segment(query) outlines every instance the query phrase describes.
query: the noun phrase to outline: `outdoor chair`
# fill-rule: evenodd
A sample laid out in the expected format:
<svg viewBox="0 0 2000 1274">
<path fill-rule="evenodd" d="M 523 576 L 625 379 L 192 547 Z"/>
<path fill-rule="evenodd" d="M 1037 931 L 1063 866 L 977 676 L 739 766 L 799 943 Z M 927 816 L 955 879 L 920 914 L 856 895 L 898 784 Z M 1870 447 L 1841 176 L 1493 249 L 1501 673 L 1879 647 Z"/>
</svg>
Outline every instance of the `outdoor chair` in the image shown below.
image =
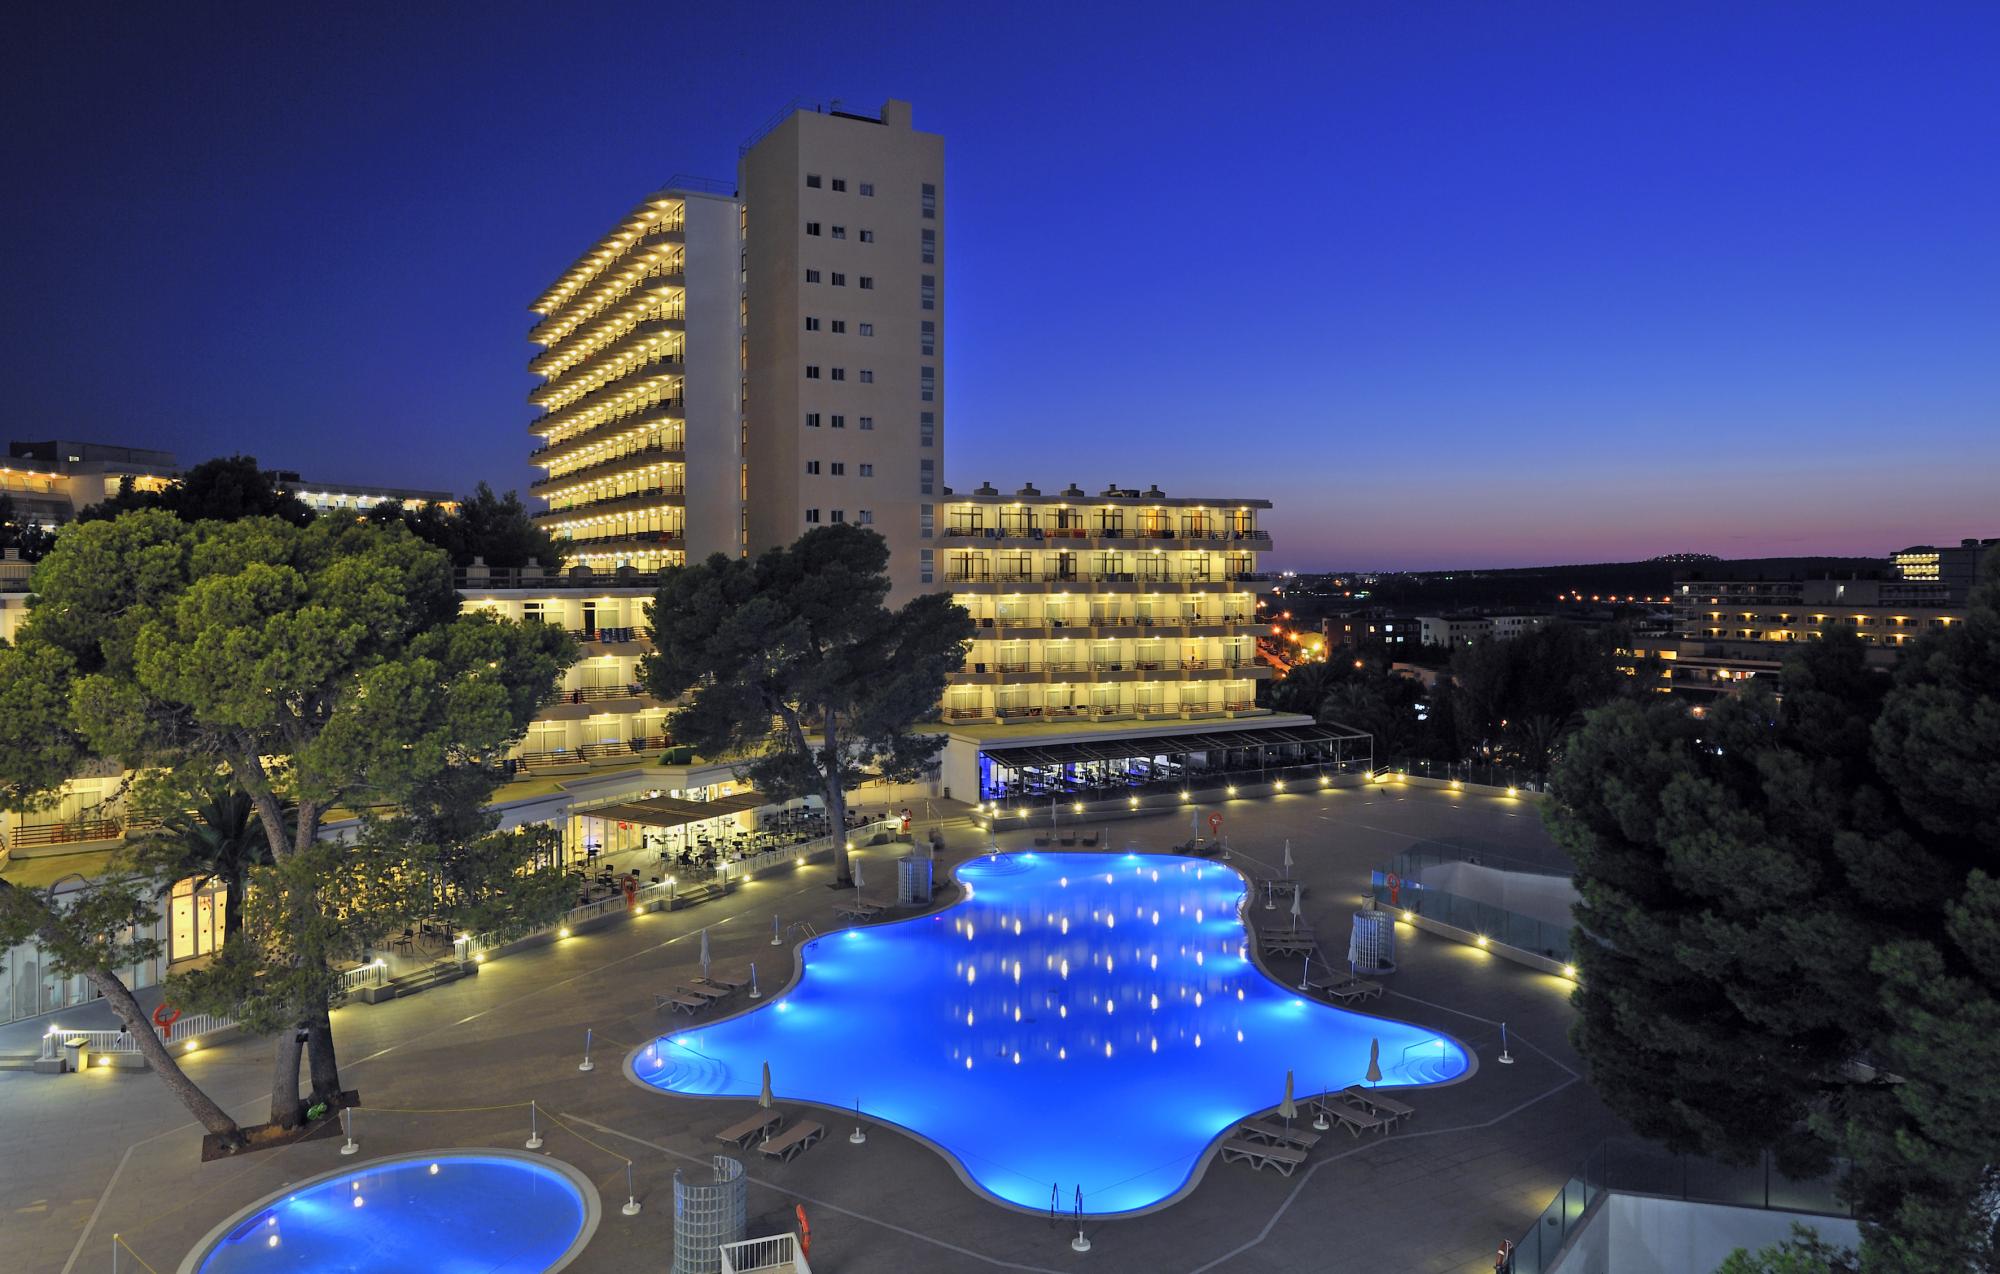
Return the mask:
<svg viewBox="0 0 2000 1274">
<path fill-rule="evenodd" d="M 1358 1102 L 1377 1114 L 1393 1120 L 1411 1118 L 1416 1112 L 1414 1108 L 1397 1100 L 1382 1096 L 1378 1090 L 1356 1085 L 1352 1085 L 1343 1090 L 1343 1095 L 1351 1102 Z"/>
<path fill-rule="evenodd" d="M 767 1138 L 759 1147 L 763 1155 L 788 1162 L 822 1138 L 825 1132 L 821 1124 L 811 1121 L 799 1121 L 776 1136 Z"/>
<path fill-rule="evenodd" d="M 748 979 L 724 974 L 710 974 L 698 979 L 700 983 L 718 988 L 725 991 L 732 992 L 742 989 L 748 983 Z"/>
<path fill-rule="evenodd" d="M 1321 1135 L 1306 1127 L 1288 1128 L 1283 1123 L 1265 1119 L 1243 1122 L 1238 1131 L 1241 1138 L 1271 1145 L 1292 1145 L 1308 1151 L 1316 1145 Z"/>
<path fill-rule="evenodd" d="M 708 1001 L 713 1001 L 728 997 L 731 993 L 718 987 L 697 985 L 678 985 L 675 990 L 681 993 L 698 997 Z"/>
<path fill-rule="evenodd" d="M 404 955 L 414 955 L 415 932 L 407 927 L 402 933 L 392 944 L 393 948 Z"/>
<path fill-rule="evenodd" d="M 717 1133 L 716 1140 L 746 1149 L 753 1139 L 767 1138 L 773 1129 L 782 1123 L 783 1116 L 774 1110 L 760 1109 L 752 1115 Z"/>
<path fill-rule="evenodd" d="M 1324 985 L 1308 982 L 1309 989 L 1318 990 L 1344 1004 L 1357 1002 L 1382 995 L 1384 989 L 1380 983 L 1360 978 L 1349 978 L 1338 982 Z"/>
<path fill-rule="evenodd" d="M 1305 1162 L 1307 1156 L 1304 1150 L 1288 1146 L 1262 1145 L 1239 1138 L 1224 1142 L 1220 1150 L 1223 1163 L 1238 1161 L 1250 1162 L 1258 1171 L 1268 1166 L 1274 1168 L 1288 1178 L 1298 1166 Z"/>
<path fill-rule="evenodd" d="M 1314 1108 L 1334 1119 L 1357 1139 L 1366 1131 L 1377 1131 L 1386 1134 L 1393 1121 L 1384 1118 L 1344 1102 L 1329 1101 L 1322 1098 L 1314 1101 Z"/>
<path fill-rule="evenodd" d="M 677 1011 L 691 1016 L 708 1005 L 708 1000 L 691 996 L 677 991 L 671 994 L 655 993 L 655 1012 L 670 1005 Z"/>
</svg>

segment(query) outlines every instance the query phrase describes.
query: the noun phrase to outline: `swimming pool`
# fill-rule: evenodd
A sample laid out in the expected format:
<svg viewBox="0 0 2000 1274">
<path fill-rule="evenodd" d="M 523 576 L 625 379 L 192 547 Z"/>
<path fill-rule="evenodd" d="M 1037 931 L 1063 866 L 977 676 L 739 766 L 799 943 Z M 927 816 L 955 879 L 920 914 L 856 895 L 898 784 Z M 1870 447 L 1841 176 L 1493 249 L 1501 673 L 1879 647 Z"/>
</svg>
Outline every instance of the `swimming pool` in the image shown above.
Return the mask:
<svg viewBox="0 0 2000 1274">
<path fill-rule="evenodd" d="M 1087 1215 L 1129 1212 L 1159 1205 L 1187 1187 L 1211 1144 L 1243 1117 L 1278 1104 L 1289 1068 L 1300 1096 L 1363 1081 L 1373 1039 L 1387 1086 L 1438 1083 L 1461 1077 L 1472 1063 L 1459 1043 L 1429 1030 L 1310 1001 L 1272 980 L 1246 958 L 1242 876 L 1225 865 L 1171 855 L 1023 853 L 980 858 L 958 868 L 970 898 L 935 915 L 817 938 L 802 948 L 803 974 L 786 994 L 742 1016 L 660 1037 L 628 1059 L 629 1072 L 643 1083 L 678 1094 L 756 1096 L 767 1060 L 776 1097 L 862 1111 L 866 1121 L 895 1123 L 941 1150 L 973 1186 L 1023 1209 L 1071 1208 L 1079 1188 Z"/>
<path fill-rule="evenodd" d="M 216 1226 L 180 1267 L 180 1274 L 269 1274 L 276 1271 L 340 1271 L 349 1274 L 387 1274 L 421 1268 L 434 1274 L 540 1274 L 567 1266 L 595 1231 L 601 1210 L 596 1190 L 579 1171 L 555 1159 L 518 1152 L 454 1150 L 389 1157 L 328 1173 L 273 1193 Z"/>
</svg>

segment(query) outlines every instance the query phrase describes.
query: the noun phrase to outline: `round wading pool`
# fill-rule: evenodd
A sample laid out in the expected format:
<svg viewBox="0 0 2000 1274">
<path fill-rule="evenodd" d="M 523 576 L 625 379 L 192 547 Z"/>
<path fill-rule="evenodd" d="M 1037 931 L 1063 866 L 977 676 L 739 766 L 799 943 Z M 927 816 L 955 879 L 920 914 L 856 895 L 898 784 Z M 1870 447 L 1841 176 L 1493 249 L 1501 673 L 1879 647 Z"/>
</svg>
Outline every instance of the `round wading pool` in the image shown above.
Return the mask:
<svg viewBox="0 0 2000 1274">
<path fill-rule="evenodd" d="M 394 1274 L 420 1268 L 431 1274 L 541 1274 L 567 1266 L 594 1233 L 602 1210 L 596 1190 L 576 1168 L 545 1156 L 500 1150 L 451 1150 L 388 1157 L 314 1177 L 264 1197 L 216 1226 L 180 1266 L 180 1274 L 264 1274 L 311 1271 L 321 1274 Z"/>
</svg>

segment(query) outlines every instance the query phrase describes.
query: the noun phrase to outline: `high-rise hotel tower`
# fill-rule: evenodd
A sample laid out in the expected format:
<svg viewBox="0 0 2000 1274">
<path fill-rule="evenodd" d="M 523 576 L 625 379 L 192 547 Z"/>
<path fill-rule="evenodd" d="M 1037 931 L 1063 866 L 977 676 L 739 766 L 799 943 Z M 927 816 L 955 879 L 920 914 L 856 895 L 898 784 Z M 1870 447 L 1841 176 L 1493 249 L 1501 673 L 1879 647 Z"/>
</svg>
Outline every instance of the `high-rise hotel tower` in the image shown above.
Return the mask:
<svg viewBox="0 0 2000 1274">
<path fill-rule="evenodd" d="M 533 304 L 537 415 L 530 427 L 543 440 L 532 461 L 547 472 L 533 487 L 549 504 L 540 519 L 585 566 L 650 571 L 716 552 L 738 554 L 789 543 L 814 526 L 843 521 L 872 526 L 889 540 L 896 597 L 908 597 L 937 584 L 931 521 L 943 470 L 943 138 L 913 130 L 909 104 L 891 100 L 877 116 L 808 109 L 788 110 L 742 150 L 734 195 L 711 183 L 676 178 L 624 218 Z"/>
</svg>

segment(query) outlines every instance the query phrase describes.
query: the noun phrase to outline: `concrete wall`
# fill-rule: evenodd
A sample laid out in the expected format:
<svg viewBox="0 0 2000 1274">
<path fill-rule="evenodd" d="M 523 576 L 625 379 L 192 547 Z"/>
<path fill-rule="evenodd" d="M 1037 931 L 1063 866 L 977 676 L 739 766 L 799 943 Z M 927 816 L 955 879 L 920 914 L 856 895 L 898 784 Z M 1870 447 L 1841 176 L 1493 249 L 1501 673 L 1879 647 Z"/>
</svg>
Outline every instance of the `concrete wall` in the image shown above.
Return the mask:
<svg viewBox="0 0 2000 1274">
<path fill-rule="evenodd" d="M 1613 1193 L 1601 1204 L 1568 1248 L 1549 1268 L 1549 1274 L 1709 1274 L 1736 1248 L 1754 1249 L 1788 1238 L 1794 1221 L 1816 1228 L 1822 1238 L 1841 1247 L 1858 1244 L 1858 1228 L 1852 1220 L 1791 1212 L 1725 1206 Z"/>
<path fill-rule="evenodd" d="M 740 366 L 739 208 L 735 200 L 685 193 L 685 361 L 684 396 L 686 467 L 686 550 L 688 562 L 699 561 L 718 551 L 736 557 L 742 546 Z"/>
</svg>

